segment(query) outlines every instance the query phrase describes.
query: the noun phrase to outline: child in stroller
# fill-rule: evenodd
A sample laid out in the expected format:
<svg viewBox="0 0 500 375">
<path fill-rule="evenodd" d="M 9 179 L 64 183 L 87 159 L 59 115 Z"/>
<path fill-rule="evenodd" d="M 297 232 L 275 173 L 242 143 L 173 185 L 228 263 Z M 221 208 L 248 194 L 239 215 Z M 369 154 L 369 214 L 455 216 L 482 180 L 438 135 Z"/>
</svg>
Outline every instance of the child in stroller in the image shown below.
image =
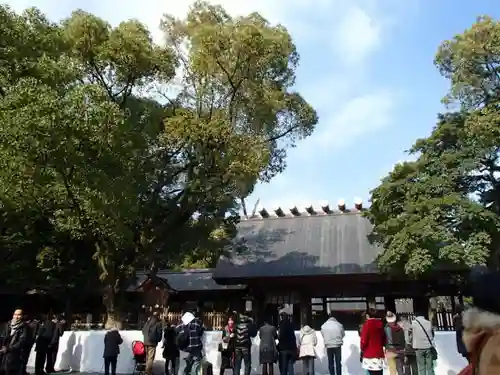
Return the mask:
<svg viewBox="0 0 500 375">
<path fill-rule="evenodd" d="M 142 375 L 145 373 L 146 365 L 146 352 L 144 343 L 141 341 L 133 341 L 132 344 L 132 350 L 134 361 L 134 369 L 132 375 Z"/>
</svg>

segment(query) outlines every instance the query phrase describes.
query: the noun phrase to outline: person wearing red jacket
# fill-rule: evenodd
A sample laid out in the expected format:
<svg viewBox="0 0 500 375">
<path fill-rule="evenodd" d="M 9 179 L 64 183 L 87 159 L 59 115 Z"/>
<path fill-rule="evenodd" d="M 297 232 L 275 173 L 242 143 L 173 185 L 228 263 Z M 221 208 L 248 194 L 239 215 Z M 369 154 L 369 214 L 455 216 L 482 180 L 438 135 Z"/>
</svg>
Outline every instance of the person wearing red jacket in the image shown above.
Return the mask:
<svg viewBox="0 0 500 375">
<path fill-rule="evenodd" d="M 373 309 L 368 309 L 366 316 L 366 320 L 362 327 L 360 345 L 363 369 L 367 370 L 369 375 L 382 375 L 385 363 L 385 358 L 384 347 L 386 343 L 386 337 L 382 320 L 378 317 L 376 311 Z"/>
</svg>

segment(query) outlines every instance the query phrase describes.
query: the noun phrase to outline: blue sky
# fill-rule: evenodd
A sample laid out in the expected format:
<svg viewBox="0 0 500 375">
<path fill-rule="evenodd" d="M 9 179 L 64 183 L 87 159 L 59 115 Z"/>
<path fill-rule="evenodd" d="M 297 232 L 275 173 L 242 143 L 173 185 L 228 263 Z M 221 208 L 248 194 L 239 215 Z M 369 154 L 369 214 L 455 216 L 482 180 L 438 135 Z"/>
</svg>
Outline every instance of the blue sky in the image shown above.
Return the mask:
<svg viewBox="0 0 500 375">
<path fill-rule="evenodd" d="M 433 65 L 433 58 L 440 42 L 453 36 L 471 25 L 479 15 L 500 16 L 500 2 L 489 0 L 464 1 L 438 0 L 222 0 L 212 2 L 222 4 L 232 15 L 258 11 L 271 21 L 283 23 L 293 36 L 301 56 L 301 64 L 297 74 L 297 88 L 317 109 L 320 119 L 316 132 L 289 152 L 287 171 L 269 183 L 257 186 L 249 200 L 249 207 L 258 199 L 263 206 L 270 208 L 278 205 L 285 209 L 296 205 L 301 208 L 308 204 L 318 205 L 320 201 L 327 200 L 333 205 L 342 198 L 351 206 L 355 196 L 367 201 L 369 193 L 392 168 L 395 163 L 408 158 L 405 152 L 417 138 L 428 135 L 434 124 L 437 112 L 443 110 L 440 100 L 449 86 Z M 157 27 L 162 14 L 166 12 L 181 16 L 185 13 L 191 1 L 175 0 L 122 0 L 118 2 L 110 0 L 10 0 L 6 3 L 19 11 L 29 6 L 37 6 L 55 20 L 65 17 L 74 9 L 81 8 L 94 13 L 115 24 L 124 19 L 137 18 L 147 24 L 159 39 Z"/>
</svg>

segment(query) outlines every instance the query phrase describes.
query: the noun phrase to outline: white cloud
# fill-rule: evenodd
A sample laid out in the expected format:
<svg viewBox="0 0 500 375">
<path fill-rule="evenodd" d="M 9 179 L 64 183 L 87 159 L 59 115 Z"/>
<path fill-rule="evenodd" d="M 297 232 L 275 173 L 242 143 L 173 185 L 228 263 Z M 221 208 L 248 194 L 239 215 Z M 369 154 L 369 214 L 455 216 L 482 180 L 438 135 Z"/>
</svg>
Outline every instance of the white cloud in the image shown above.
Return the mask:
<svg viewBox="0 0 500 375">
<path fill-rule="evenodd" d="M 339 57 L 347 64 L 358 64 L 362 62 L 375 50 L 381 45 L 382 23 L 372 16 L 367 11 L 356 5 L 352 5 L 347 9 L 340 22 L 334 36 L 333 41 Z"/>
<path fill-rule="evenodd" d="M 360 137 L 379 132 L 389 126 L 392 122 L 392 116 L 394 105 L 394 96 L 390 90 L 380 90 L 365 94 L 361 94 L 335 106 L 335 108 L 322 119 L 322 125 L 312 137 L 306 141 L 313 154 L 317 154 L 319 149 L 325 153 L 342 148 L 348 147 Z"/>
<path fill-rule="evenodd" d="M 315 76 L 316 80 L 314 86 L 305 87 L 306 96 L 316 108 L 327 107 L 331 109 L 336 107 L 334 102 L 343 101 L 343 97 L 359 94 L 358 87 L 363 87 L 365 69 L 353 68 L 351 64 L 361 64 L 380 46 L 383 28 L 383 18 L 377 16 L 377 8 L 361 0 L 317 0 L 313 1 L 299 0 L 256 0 L 252 1 L 238 0 L 215 0 L 209 2 L 222 5 L 230 14 L 240 15 L 255 11 L 260 12 L 273 23 L 281 22 L 289 28 L 295 38 L 300 37 L 325 39 L 329 48 L 316 52 L 321 59 L 333 59 L 332 52 L 336 53 L 346 65 L 342 71 L 319 71 Z M 59 18 L 69 15 L 70 10 L 80 7 L 94 13 L 115 24 L 125 19 L 136 18 L 148 25 L 157 41 L 161 41 L 161 33 L 158 27 L 162 15 L 168 13 L 181 17 L 185 15 L 193 1 L 188 1 L 122 0 L 119 7 L 112 0 L 96 1 L 70 0 L 61 8 L 60 2 L 55 0 L 39 0 L 34 3 L 52 18 Z M 388 123 L 389 112 L 392 107 L 388 93 L 375 93 L 361 96 L 348 103 L 340 114 L 321 113 L 324 137 L 322 143 L 328 145 L 340 136 L 351 138 L 362 135 L 365 130 L 374 130 L 381 127 L 380 123 Z M 19 10 L 31 4 L 26 0 L 10 0 L 6 2 Z M 373 113 L 363 115 L 365 108 Z M 346 123 L 350 123 L 349 128 L 345 128 Z"/>
<path fill-rule="evenodd" d="M 211 3 L 222 5 L 231 15 L 241 15 L 256 11 L 261 13 L 273 23 L 282 23 L 290 29 L 293 35 L 309 36 L 316 38 L 320 36 L 334 41 L 332 48 L 337 49 L 340 56 L 348 62 L 360 61 L 377 47 L 382 29 L 376 18 L 368 8 L 363 8 L 359 5 L 360 1 L 345 2 L 341 0 L 273 0 L 256 0 L 252 1 L 240 0 L 212 0 Z M 52 0 L 39 0 L 35 1 L 21 0 L 9 0 L 4 1 L 18 11 L 30 6 L 36 6 L 53 18 L 59 19 L 68 15 L 71 10 L 81 8 L 95 13 L 114 24 L 116 24 L 125 19 L 136 18 L 148 25 L 157 41 L 161 41 L 161 35 L 158 28 L 160 20 L 163 14 L 168 13 L 180 17 L 186 14 L 193 0 L 184 0 L 180 1 L 168 0 L 159 2 L 155 0 L 122 0 L 119 7 L 113 0 L 96 1 L 71 0 L 64 2 L 62 7 L 60 1 Z M 330 16 L 333 12 L 338 15 L 333 21 Z M 323 27 L 318 27 L 319 22 Z"/>
<path fill-rule="evenodd" d="M 320 113 L 320 123 L 315 134 L 292 151 L 300 151 L 301 162 L 312 154 L 324 154 L 353 143 L 357 138 L 382 130 L 391 123 L 395 95 L 390 90 L 376 89 L 365 93 L 368 77 L 367 61 L 382 45 L 386 34 L 392 6 L 387 7 L 387 0 L 215 0 L 209 2 L 222 5 L 231 15 L 242 15 L 254 11 L 259 12 L 271 22 L 284 24 L 289 30 L 299 47 L 299 53 L 313 60 L 325 62 L 328 68 L 312 70 L 306 65 L 301 67 L 299 82 L 305 82 L 298 88 Z M 131 18 L 139 19 L 149 27 L 156 41 L 160 42 L 162 38 L 158 25 L 164 13 L 182 17 L 186 13 L 193 0 L 122 0 L 119 4 L 111 0 L 68 0 L 64 2 L 53 0 L 7 0 L 6 3 L 19 10 L 32 5 L 37 6 L 53 20 L 58 20 L 69 15 L 72 10 L 79 8 L 92 12 L 116 25 L 121 21 Z M 276 191 L 277 202 L 271 197 L 270 204 L 277 203 L 283 204 L 288 208 L 291 204 L 304 202 L 303 195 L 310 196 L 315 192 L 305 190 L 290 181 L 286 172 L 255 193 Z M 294 165 L 290 163 L 289 168 L 293 171 Z M 315 169 L 314 162 L 310 169 Z"/>
</svg>

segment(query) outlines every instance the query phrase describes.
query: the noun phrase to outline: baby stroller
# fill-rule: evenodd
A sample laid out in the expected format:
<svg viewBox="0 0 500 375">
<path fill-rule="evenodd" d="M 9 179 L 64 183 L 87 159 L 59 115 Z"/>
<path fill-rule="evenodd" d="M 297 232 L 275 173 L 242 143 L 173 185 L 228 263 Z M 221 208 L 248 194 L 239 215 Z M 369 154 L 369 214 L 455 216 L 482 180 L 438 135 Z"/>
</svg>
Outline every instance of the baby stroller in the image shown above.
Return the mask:
<svg viewBox="0 0 500 375">
<path fill-rule="evenodd" d="M 142 375 L 145 373 L 146 365 L 146 352 L 144 343 L 141 341 L 133 341 L 132 344 L 132 350 L 134 361 L 134 367 L 132 375 Z"/>
</svg>

